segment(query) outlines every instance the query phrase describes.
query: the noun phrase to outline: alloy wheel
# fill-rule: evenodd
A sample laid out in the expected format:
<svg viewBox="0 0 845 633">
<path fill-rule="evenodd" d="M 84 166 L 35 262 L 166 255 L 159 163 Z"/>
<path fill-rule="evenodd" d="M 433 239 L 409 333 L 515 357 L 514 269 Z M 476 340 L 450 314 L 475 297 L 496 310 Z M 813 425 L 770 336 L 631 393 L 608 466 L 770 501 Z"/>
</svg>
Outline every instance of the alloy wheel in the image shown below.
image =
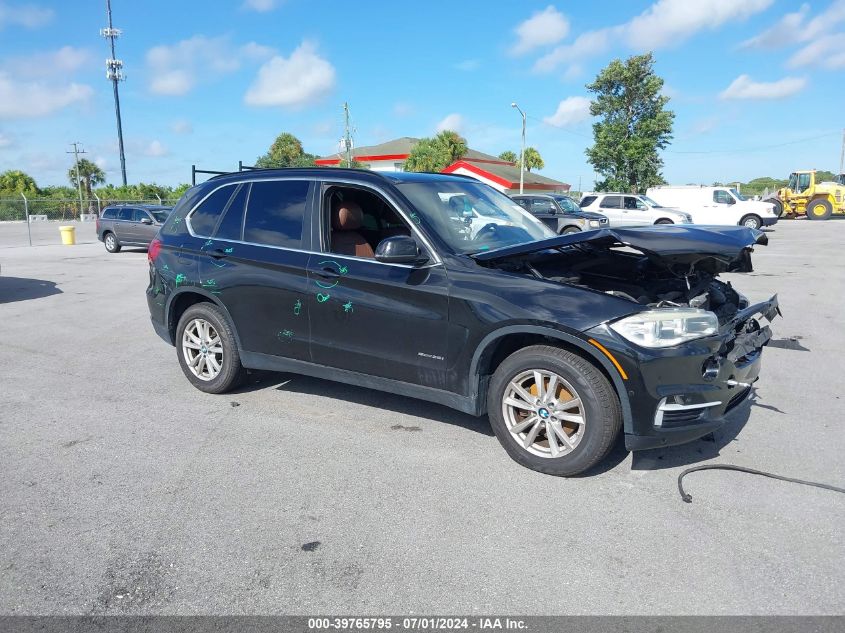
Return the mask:
<svg viewBox="0 0 845 633">
<path fill-rule="evenodd" d="M 512 440 L 525 450 L 540 457 L 555 458 L 572 453 L 583 439 L 586 421 L 584 406 L 579 395 L 571 384 L 555 372 L 533 369 L 519 373 L 507 384 L 502 401 L 503 416 Z"/>
<path fill-rule="evenodd" d="M 216 329 L 210 322 L 200 318 L 194 318 L 185 327 L 182 338 L 182 350 L 185 361 L 191 372 L 198 378 L 205 381 L 211 381 L 219 375 L 223 367 L 223 350 L 222 341 Z"/>
</svg>

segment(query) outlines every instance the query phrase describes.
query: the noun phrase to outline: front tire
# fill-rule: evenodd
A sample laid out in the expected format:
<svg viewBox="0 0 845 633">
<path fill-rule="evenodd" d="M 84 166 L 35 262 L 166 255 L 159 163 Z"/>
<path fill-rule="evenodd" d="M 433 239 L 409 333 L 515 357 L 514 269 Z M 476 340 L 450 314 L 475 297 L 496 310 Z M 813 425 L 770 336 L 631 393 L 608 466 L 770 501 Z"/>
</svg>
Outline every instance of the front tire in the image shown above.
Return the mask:
<svg viewBox="0 0 845 633">
<path fill-rule="evenodd" d="M 121 251 L 121 246 L 116 237 L 114 233 L 110 232 L 106 232 L 103 237 L 105 248 L 109 253 L 117 253 Z"/>
<path fill-rule="evenodd" d="M 488 393 L 488 412 L 492 428 L 505 450 L 517 463 L 536 471 L 557 476 L 572 476 L 586 471 L 604 458 L 610 450 L 621 428 L 621 410 L 617 395 L 604 374 L 585 358 L 559 348 L 548 346 L 531 346 L 516 352 L 503 361 L 492 377 Z"/>
<path fill-rule="evenodd" d="M 581 231 L 581 229 L 575 226 L 568 226 L 563 229 L 560 234 L 563 235 L 582 232 Z"/>
<path fill-rule="evenodd" d="M 810 202 L 806 208 L 806 215 L 808 219 L 815 220 L 825 220 L 829 219 L 832 213 L 832 205 L 827 199 L 818 199 Z"/>
<path fill-rule="evenodd" d="M 176 333 L 176 346 L 179 363 L 186 377 L 198 389 L 207 393 L 220 394 L 232 390 L 241 384 L 246 376 L 246 372 L 241 363 L 233 328 L 225 314 L 216 306 L 210 303 L 198 303 L 189 307 L 180 318 Z"/>
<path fill-rule="evenodd" d="M 756 229 L 760 229 L 762 226 L 762 219 L 755 215 L 748 215 L 743 217 L 740 221 L 739 225 L 749 228 Z"/>
</svg>

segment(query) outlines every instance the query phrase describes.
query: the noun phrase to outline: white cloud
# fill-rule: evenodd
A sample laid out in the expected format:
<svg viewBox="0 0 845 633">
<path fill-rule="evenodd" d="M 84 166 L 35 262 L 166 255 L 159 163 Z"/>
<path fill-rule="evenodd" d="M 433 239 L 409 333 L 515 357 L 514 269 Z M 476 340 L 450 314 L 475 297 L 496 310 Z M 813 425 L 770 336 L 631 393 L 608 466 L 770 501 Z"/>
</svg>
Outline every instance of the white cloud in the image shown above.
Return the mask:
<svg viewBox="0 0 845 633">
<path fill-rule="evenodd" d="M 0 72 L 0 119 L 37 118 L 52 114 L 70 105 L 88 101 L 93 94 L 92 88 L 87 85 L 74 83 L 64 84 L 46 83 L 38 81 L 14 80 L 6 73 Z"/>
<path fill-rule="evenodd" d="M 185 119 L 179 119 L 174 121 L 170 124 L 170 128 L 173 133 L 183 135 L 191 134 L 193 132 L 193 128 L 192 124 L 189 120 Z"/>
<path fill-rule="evenodd" d="M 101 156 L 97 156 L 94 161 L 97 166 L 104 171 L 107 171 L 109 164 L 106 158 Z"/>
<path fill-rule="evenodd" d="M 797 68 L 807 66 L 818 66 L 831 70 L 839 70 L 845 68 L 845 47 L 843 43 L 845 39 L 845 33 L 836 33 L 817 38 L 795 53 L 787 62 L 787 68 Z"/>
<path fill-rule="evenodd" d="M 13 5 L 0 1 L 0 30 L 6 26 L 21 26 L 32 29 L 42 26 L 54 18 L 54 10 L 47 8 L 42 8 L 38 6 L 29 4 L 25 5 Z"/>
<path fill-rule="evenodd" d="M 93 62 L 94 57 L 91 51 L 70 46 L 65 46 L 55 51 L 38 53 L 30 55 L 8 58 L 3 65 L 4 68 L 17 75 L 26 75 L 32 77 L 45 77 L 57 75 L 68 75 Z"/>
<path fill-rule="evenodd" d="M 765 9 L 772 4 L 773 0 L 695 0 L 657 0 L 643 13 L 620 25 L 583 32 L 573 43 L 559 46 L 536 61 L 533 68 L 535 72 L 547 73 L 556 70 L 561 64 L 571 64 L 606 52 L 616 43 L 621 43 L 634 50 L 647 51 L 678 45 L 703 30 L 714 30 L 728 23 L 745 19 Z"/>
<path fill-rule="evenodd" d="M 788 77 L 772 82 L 754 82 L 748 75 L 744 74 L 737 77 L 719 96 L 724 100 L 771 100 L 782 99 L 794 95 L 803 90 L 807 83 L 806 79 L 797 77 Z"/>
<path fill-rule="evenodd" d="M 219 76 L 238 70 L 244 61 L 265 59 L 274 53 L 273 49 L 252 42 L 239 46 L 234 46 L 227 36 L 211 37 L 197 35 L 172 45 L 161 45 L 151 48 L 147 53 L 146 59 L 150 78 L 149 89 L 157 95 L 180 96 L 188 93 L 199 83 L 210 81 Z"/>
<path fill-rule="evenodd" d="M 455 68 L 462 71 L 468 72 L 476 70 L 480 67 L 480 62 L 476 59 L 467 59 L 455 64 Z"/>
<path fill-rule="evenodd" d="M 169 150 L 158 140 L 153 140 L 146 146 L 143 152 L 145 156 L 152 157 L 160 157 L 165 156 L 169 154 Z"/>
<path fill-rule="evenodd" d="M 245 0 L 243 4 L 243 9 L 252 10 L 258 12 L 267 12 L 271 11 L 277 7 L 279 3 L 278 0 Z"/>
<path fill-rule="evenodd" d="M 509 49 L 512 55 L 522 55 L 529 52 L 533 49 L 558 43 L 568 35 L 570 27 L 568 19 L 553 6 L 549 5 L 546 9 L 535 13 L 516 27 L 517 42 Z"/>
<path fill-rule="evenodd" d="M 449 114 L 437 124 L 435 128 L 436 132 L 440 132 L 446 130 L 450 130 L 461 133 L 465 125 L 465 121 L 463 116 L 457 113 Z"/>
<path fill-rule="evenodd" d="M 626 24 L 626 37 L 631 46 L 638 50 L 649 50 L 677 44 L 687 39 L 701 30 L 713 30 L 726 23 L 745 19 L 769 7 L 774 0 L 697 0 L 693 2 L 686 0 L 658 0 L 647 10 Z"/>
<path fill-rule="evenodd" d="M 590 99 L 585 97 L 577 96 L 573 96 L 563 100 L 559 104 L 556 111 L 553 115 L 543 118 L 543 122 L 556 127 L 565 127 L 576 124 L 588 119 L 590 116 Z"/>
<path fill-rule="evenodd" d="M 257 77 L 245 94 L 244 100 L 248 105 L 259 106 L 272 106 L 295 107 L 314 102 L 331 91 L 335 85 L 336 73 L 331 63 L 316 52 L 316 47 L 311 41 L 304 41 L 301 45 L 294 50 L 288 58 L 276 56 L 269 60 L 259 69 Z"/>
<path fill-rule="evenodd" d="M 810 14 L 810 5 L 802 4 L 798 11 L 786 14 L 774 25 L 756 36 L 744 41 L 740 46 L 746 48 L 777 48 L 798 43 L 811 42 L 823 34 L 832 30 L 845 20 L 845 0 L 834 0 L 827 9 L 812 19 L 807 20 Z"/>
</svg>

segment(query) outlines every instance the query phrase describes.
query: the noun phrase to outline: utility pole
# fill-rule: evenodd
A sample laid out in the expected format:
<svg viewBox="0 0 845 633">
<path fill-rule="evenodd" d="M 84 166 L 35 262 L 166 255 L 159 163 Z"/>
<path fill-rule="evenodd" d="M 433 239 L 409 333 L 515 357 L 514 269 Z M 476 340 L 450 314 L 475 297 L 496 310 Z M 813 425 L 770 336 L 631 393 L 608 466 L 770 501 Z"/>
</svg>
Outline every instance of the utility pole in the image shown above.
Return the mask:
<svg viewBox="0 0 845 633">
<path fill-rule="evenodd" d="M 520 157 L 520 194 L 523 194 L 524 184 L 525 158 L 526 132 L 526 115 L 514 101 L 511 106 L 519 111 L 522 117 L 522 141 Z"/>
<path fill-rule="evenodd" d="M 113 27 L 110 0 L 106 0 L 107 7 L 108 27 L 100 30 L 100 34 L 110 42 L 111 57 L 106 60 L 106 76 L 113 84 L 113 88 L 117 125 L 119 149 L 122 179 L 123 186 L 127 185 L 126 169 L 119 98 L 118 82 L 126 79 L 122 71 L 123 61 L 116 58 L 115 49 L 115 40 L 121 35 L 122 31 Z"/>
<path fill-rule="evenodd" d="M 845 171 L 845 128 L 843 128 L 843 135 L 841 152 L 840 156 L 839 175 L 841 176 Z"/>
<path fill-rule="evenodd" d="M 75 157 L 76 179 L 78 187 L 80 206 L 80 217 L 83 213 L 83 199 L 79 166 L 79 154 L 82 153 L 82 154 L 86 153 L 84 149 L 78 149 L 79 142 L 72 142 L 73 152 L 68 151 L 67 154 L 73 153 Z"/>
<path fill-rule="evenodd" d="M 347 167 L 352 167 L 352 140 L 350 130 L 348 102 L 344 102 L 345 133 L 344 134 L 344 146 L 346 154 Z"/>
</svg>

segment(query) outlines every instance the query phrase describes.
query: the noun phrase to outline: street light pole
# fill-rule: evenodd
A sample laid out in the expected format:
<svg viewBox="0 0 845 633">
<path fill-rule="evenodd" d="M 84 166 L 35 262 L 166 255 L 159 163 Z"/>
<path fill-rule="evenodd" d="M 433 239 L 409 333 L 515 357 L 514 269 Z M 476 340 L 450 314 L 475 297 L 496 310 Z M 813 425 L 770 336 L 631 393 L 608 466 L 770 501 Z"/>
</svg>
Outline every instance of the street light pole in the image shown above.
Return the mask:
<svg viewBox="0 0 845 633">
<path fill-rule="evenodd" d="M 514 101 L 510 106 L 518 110 L 522 117 L 522 140 L 520 158 L 520 194 L 523 194 L 524 184 L 525 158 L 526 132 L 526 115 L 519 107 Z"/>
</svg>

